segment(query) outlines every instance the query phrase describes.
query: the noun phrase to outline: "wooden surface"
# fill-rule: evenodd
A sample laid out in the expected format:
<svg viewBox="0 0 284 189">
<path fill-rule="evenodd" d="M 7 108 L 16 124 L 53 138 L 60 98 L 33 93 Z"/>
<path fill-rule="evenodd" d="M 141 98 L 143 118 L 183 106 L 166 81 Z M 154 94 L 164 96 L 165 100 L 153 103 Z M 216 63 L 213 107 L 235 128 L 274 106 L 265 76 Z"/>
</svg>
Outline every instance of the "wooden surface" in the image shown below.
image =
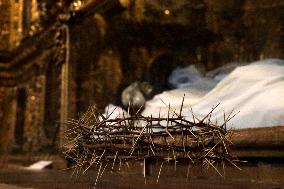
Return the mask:
<svg viewBox="0 0 284 189">
<path fill-rule="evenodd" d="M 231 140 L 234 144 L 234 150 L 237 156 L 258 157 L 284 157 L 284 126 L 279 126 L 275 127 L 255 128 L 248 129 L 234 130 L 232 135 Z"/>
<path fill-rule="evenodd" d="M 231 135 L 228 138 L 232 141 L 233 145 L 233 152 L 236 156 L 241 157 L 253 157 L 258 158 L 256 157 L 271 158 L 284 158 L 284 126 L 274 126 L 276 127 L 253 128 L 247 129 L 233 130 Z M 182 140 L 173 140 L 169 137 L 167 137 L 166 142 L 172 145 L 183 145 L 179 142 Z M 165 141 L 162 137 L 154 141 L 160 143 L 165 143 Z"/>
</svg>

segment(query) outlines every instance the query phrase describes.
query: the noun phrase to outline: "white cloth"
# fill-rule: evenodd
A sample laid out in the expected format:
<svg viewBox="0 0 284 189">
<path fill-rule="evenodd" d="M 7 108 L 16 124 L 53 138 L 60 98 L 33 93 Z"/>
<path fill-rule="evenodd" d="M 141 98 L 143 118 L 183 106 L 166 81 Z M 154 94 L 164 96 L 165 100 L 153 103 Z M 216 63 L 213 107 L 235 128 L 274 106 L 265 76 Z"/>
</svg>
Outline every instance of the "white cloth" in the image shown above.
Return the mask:
<svg viewBox="0 0 284 189">
<path fill-rule="evenodd" d="M 161 116 L 167 116 L 169 103 L 171 106 L 171 112 L 175 111 L 179 111 L 184 93 L 185 95 L 183 114 L 188 120 L 192 120 L 192 117 L 190 107 L 192 107 L 194 114 L 201 119 L 211 111 L 212 107 L 220 103 L 219 107 L 213 112 L 211 120 L 222 124 L 224 119 L 224 112 L 227 116 L 234 108 L 235 112 L 241 111 L 227 124 L 230 127 L 238 129 L 243 128 L 266 127 L 273 126 L 284 125 L 284 61 L 279 59 L 268 59 L 266 60 L 258 61 L 244 66 L 240 66 L 235 69 L 222 80 L 211 90 L 210 89 L 214 84 L 214 82 L 207 78 L 199 79 L 198 80 L 203 82 L 204 85 L 208 84 L 208 86 L 196 87 L 199 85 L 192 85 L 185 89 L 177 89 L 170 91 L 166 91 L 157 95 L 151 100 L 146 102 L 145 109 L 142 113 L 145 116 L 153 115 L 153 117 L 159 116 L 159 111 Z M 208 91 L 199 89 L 207 87 Z"/>
<path fill-rule="evenodd" d="M 103 115 L 106 119 L 112 119 L 121 118 L 125 118 L 129 117 L 129 114 L 122 108 L 118 106 L 111 104 L 110 104 L 105 107 L 105 111 Z"/>
</svg>

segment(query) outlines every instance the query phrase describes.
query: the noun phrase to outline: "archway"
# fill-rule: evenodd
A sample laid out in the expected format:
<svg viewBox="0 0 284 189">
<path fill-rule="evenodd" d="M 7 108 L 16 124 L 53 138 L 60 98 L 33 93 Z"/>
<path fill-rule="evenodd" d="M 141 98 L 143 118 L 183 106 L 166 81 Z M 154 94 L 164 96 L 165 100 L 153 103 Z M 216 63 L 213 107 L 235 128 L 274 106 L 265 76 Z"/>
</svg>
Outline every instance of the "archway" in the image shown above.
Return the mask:
<svg viewBox="0 0 284 189">
<path fill-rule="evenodd" d="M 170 87 L 168 83 L 168 78 L 175 67 L 179 65 L 179 62 L 175 56 L 171 53 L 165 53 L 158 56 L 154 59 L 150 65 L 148 72 L 146 75 L 146 81 L 147 81 L 152 85 L 154 90 L 152 94 L 156 94 L 169 89 Z"/>
</svg>

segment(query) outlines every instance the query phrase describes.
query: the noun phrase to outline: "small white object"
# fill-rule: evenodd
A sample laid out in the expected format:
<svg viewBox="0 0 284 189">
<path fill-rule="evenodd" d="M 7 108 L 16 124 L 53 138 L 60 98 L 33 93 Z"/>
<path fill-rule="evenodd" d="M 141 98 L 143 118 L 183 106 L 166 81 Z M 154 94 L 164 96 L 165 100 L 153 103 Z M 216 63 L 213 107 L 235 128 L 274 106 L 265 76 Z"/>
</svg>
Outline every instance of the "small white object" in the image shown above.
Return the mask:
<svg viewBox="0 0 284 189">
<path fill-rule="evenodd" d="M 129 115 L 122 107 L 111 104 L 110 104 L 105 107 L 105 111 L 103 115 L 106 119 L 110 119 L 125 118 L 129 117 Z"/>
<path fill-rule="evenodd" d="M 26 168 L 26 169 L 31 170 L 40 170 L 44 169 L 52 164 L 52 161 L 46 161 L 42 160 L 40 161 L 39 161 L 33 164 Z"/>
</svg>

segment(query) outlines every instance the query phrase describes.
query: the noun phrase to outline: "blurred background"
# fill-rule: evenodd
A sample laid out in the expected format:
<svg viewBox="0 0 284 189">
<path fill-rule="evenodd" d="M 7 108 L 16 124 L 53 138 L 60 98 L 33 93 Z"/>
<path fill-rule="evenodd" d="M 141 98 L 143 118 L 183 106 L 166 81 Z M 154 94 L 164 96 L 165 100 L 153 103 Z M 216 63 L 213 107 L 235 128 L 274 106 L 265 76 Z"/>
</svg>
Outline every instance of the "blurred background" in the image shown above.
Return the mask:
<svg viewBox="0 0 284 189">
<path fill-rule="evenodd" d="M 151 81 L 159 93 L 169 87 L 165 84 L 169 75 L 174 68 L 194 65 L 202 74 L 233 62 L 250 62 L 270 58 L 284 59 L 284 0 L 278 0 L 122 0 L 0 0 L 0 149 L 3 165 L 10 161 L 30 161 L 35 156 L 46 157 L 57 156 L 60 152 L 59 148 L 65 142 L 64 133 L 67 129 L 66 120 L 77 117 L 91 105 L 95 105 L 103 112 L 106 105 L 111 104 L 122 106 L 121 94 L 124 89 L 135 81 Z M 277 162 L 283 163 L 284 152 L 284 127 L 280 127 L 271 134 L 278 133 L 276 142 L 272 149 L 270 145 L 273 140 L 269 135 L 262 145 L 264 150 L 273 149 L 274 155 L 269 152 L 264 155 L 255 151 L 255 141 L 246 142 L 250 137 L 244 138 L 241 143 L 242 151 L 244 157 L 262 158 L 271 157 L 277 158 Z M 249 156 L 246 152 L 252 148 Z M 262 149 L 258 143 L 257 150 Z M 261 133 L 256 139 L 263 137 Z"/>
</svg>

